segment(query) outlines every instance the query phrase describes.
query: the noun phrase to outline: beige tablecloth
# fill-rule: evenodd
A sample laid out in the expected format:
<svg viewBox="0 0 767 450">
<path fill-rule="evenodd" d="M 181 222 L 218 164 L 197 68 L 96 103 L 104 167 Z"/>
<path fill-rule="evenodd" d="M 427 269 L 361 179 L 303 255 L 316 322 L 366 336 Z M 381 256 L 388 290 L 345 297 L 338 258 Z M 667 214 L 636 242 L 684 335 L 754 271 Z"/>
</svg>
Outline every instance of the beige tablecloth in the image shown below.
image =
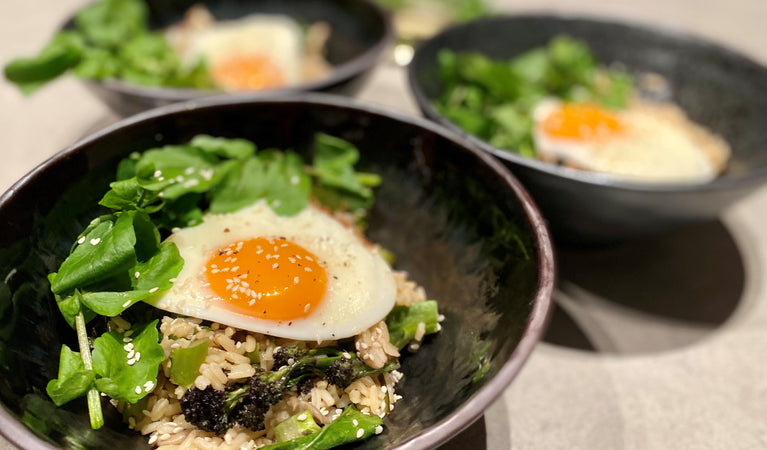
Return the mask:
<svg viewBox="0 0 767 450">
<path fill-rule="evenodd" d="M 558 308 L 547 341 L 539 345 L 514 383 L 485 414 L 484 425 L 470 429 L 471 447 L 497 449 L 767 449 L 767 191 L 763 189 L 726 211 L 719 223 L 705 224 L 676 232 L 657 240 L 593 252 L 562 251 L 562 282 L 556 296 Z M 26 99 L 4 80 L 0 82 L 0 189 L 4 190 L 36 165 L 79 138 L 117 120 L 74 79 L 64 79 Z M 620 0 L 607 3 L 594 0 L 496 0 L 498 8 L 508 11 L 541 10 L 593 14 L 653 23 L 705 35 L 767 64 L 767 0 Z M 84 0 L 1 0 L 0 5 L 0 64 L 18 55 L 35 53 L 68 15 L 83 4 Z M 415 104 L 407 92 L 403 71 L 383 63 L 359 98 L 416 114 Z M 0 437 L 0 450 L 15 448 Z"/>
</svg>

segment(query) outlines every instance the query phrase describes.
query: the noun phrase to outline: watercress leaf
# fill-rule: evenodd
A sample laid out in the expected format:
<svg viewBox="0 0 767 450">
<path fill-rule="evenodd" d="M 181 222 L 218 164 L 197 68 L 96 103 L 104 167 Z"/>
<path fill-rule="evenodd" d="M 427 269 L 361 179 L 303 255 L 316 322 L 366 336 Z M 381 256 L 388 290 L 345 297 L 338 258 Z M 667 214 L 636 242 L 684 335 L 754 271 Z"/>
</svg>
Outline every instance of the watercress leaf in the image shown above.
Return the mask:
<svg viewBox="0 0 767 450">
<path fill-rule="evenodd" d="M 316 133 L 315 138 L 315 149 L 313 167 L 316 174 L 318 183 L 325 186 L 344 190 L 366 199 L 372 198 L 372 190 L 360 182 L 355 173 L 354 166 L 359 158 L 359 153 L 356 147 L 347 141 L 322 133 Z"/>
<path fill-rule="evenodd" d="M 131 290 L 133 291 L 111 292 L 106 291 L 98 292 L 86 292 L 82 294 L 82 303 L 98 314 L 104 316 L 113 317 L 118 315 L 137 302 L 154 295 L 147 290 Z"/>
<path fill-rule="evenodd" d="M 102 48 L 86 47 L 82 53 L 82 57 L 79 63 L 73 70 L 74 75 L 83 78 L 98 80 L 115 77 L 120 73 L 122 67 L 122 63 L 118 57 L 113 53 Z"/>
<path fill-rule="evenodd" d="M 158 175 L 167 179 L 172 179 L 179 175 L 183 176 L 185 171 L 189 169 L 193 169 L 197 170 L 208 169 L 218 162 L 218 158 L 214 155 L 193 147 L 185 145 L 170 145 L 145 151 L 136 163 L 136 176 L 142 179 L 146 179 L 154 177 L 156 171 L 159 171 Z"/>
<path fill-rule="evenodd" d="M 87 370 L 79 353 L 71 350 L 66 345 L 62 345 L 60 358 L 58 378 L 52 380 L 47 384 L 46 389 L 49 396 L 58 407 L 76 398 L 84 396 L 91 387 L 94 380 L 95 374 L 92 370 Z"/>
<path fill-rule="evenodd" d="M 102 198 L 98 204 L 117 210 L 129 210 L 142 208 L 149 209 L 150 206 L 160 201 L 159 192 L 163 186 L 155 187 L 147 187 L 145 183 L 140 181 L 135 177 L 117 181 L 110 183 L 110 189 Z"/>
<path fill-rule="evenodd" d="M 4 72 L 7 79 L 16 84 L 30 88 L 37 88 L 49 81 L 54 79 L 79 63 L 83 52 L 83 43 L 81 37 L 76 33 L 69 31 L 62 31 L 55 35 L 47 46 L 36 57 L 15 59 L 5 66 Z M 33 89 L 25 89 L 30 92 Z"/>
<path fill-rule="evenodd" d="M 208 338 L 194 342 L 185 348 L 177 348 L 172 351 L 170 356 L 171 362 L 171 371 L 170 378 L 173 383 L 186 387 L 191 386 L 199 374 L 199 369 L 208 354 L 209 342 Z"/>
<path fill-rule="evenodd" d="M 146 212 L 141 209 L 131 213 L 134 215 L 133 220 L 134 233 L 136 237 L 135 248 L 136 257 L 138 261 L 145 261 L 155 255 L 158 251 L 158 246 L 160 242 L 160 235 L 158 230 Z"/>
<path fill-rule="evenodd" d="M 101 0 L 83 8 L 76 14 L 75 21 L 77 29 L 81 31 L 90 43 L 101 47 L 114 48 L 128 40 L 137 33 L 146 29 L 147 8 L 144 2 L 140 0 Z"/>
<path fill-rule="evenodd" d="M 156 384 L 159 365 L 164 359 L 164 352 L 158 341 L 157 320 L 145 325 L 134 328 L 130 336 L 133 354 L 133 359 L 129 359 L 130 352 L 125 350 L 124 333 L 112 332 L 105 333 L 94 341 L 93 358 L 93 369 L 100 378 L 94 383 L 98 389 L 115 399 L 135 403 L 153 390 Z M 128 361 L 136 361 L 130 366 Z"/>
<path fill-rule="evenodd" d="M 382 425 L 382 419 L 375 415 L 364 415 L 352 405 L 348 405 L 338 418 L 314 433 L 288 441 L 261 447 L 265 450 L 327 450 L 345 444 L 357 442 L 368 438 L 375 434 L 377 428 Z M 359 430 L 363 430 L 362 434 L 358 436 Z"/>
<path fill-rule="evenodd" d="M 181 257 L 175 243 L 167 241 L 160 244 L 158 250 L 152 257 L 145 261 L 137 263 L 135 267 L 131 270 L 132 287 L 137 290 L 143 290 L 160 293 L 170 288 L 172 285 L 171 279 L 175 278 L 180 272 L 183 267 L 184 261 Z"/>
<path fill-rule="evenodd" d="M 398 305 L 393 308 L 386 318 L 386 323 L 389 330 L 390 342 L 395 346 L 400 349 L 407 345 L 410 341 L 414 339 L 419 323 L 423 323 L 425 327 L 425 334 L 430 334 L 435 333 L 439 330 L 437 301 L 432 300 L 415 302 L 408 306 Z"/>
<path fill-rule="evenodd" d="M 543 81 L 549 68 L 550 63 L 548 54 L 545 48 L 537 48 L 526 52 L 516 57 L 510 61 L 510 69 L 516 73 L 520 78 L 531 84 L 539 83 Z"/>
<path fill-rule="evenodd" d="M 97 314 L 81 303 L 81 295 L 78 290 L 72 295 L 63 299 L 59 295 L 54 294 L 58 307 L 62 315 L 71 328 L 75 329 L 75 317 L 82 312 L 84 316 L 85 323 L 90 322 Z M 49 274 L 49 281 L 51 277 L 56 274 Z"/>
<path fill-rule="evenodd" d="M 192 171 L 185 169 L 183 174 L 176 175 L 175 179 L 179 181 L 170 185 L 163 189 L 162 194 L 163 199 L 168 200 L 175 200 L 190 193 L 204 193 L 209 191 L 220 183 L 232 169 L 238 165 L 238 161 L 234 160 L 229 160 L 207 168 Z"/>
<path fill-rule="evenodd" d="M 52 278 L 51 287 L 53 292 L 60 295 L 68 292 L 77 287 L 84 287 L 101 282 L 118 274 L 126 273 L 127 269 L 135 265 L 133 214 L 121 213 L 113 224 L 108 221 L 101 222 L 91 229 L 89 233 L 79 239 L 78 244 L 67 259 L 62 263 L 56 276 Z"/>
<path fill-rule="evenodd" d="M 303 162 L 299 155 L 292 152 L 278 152 L 272 162 L 268 164 L 265 176 L 266 180 L 265 198 L 275 212 L 280 215 L 294 215 L 304 209 L 309 202 L 311 191 L 311 179 L 303 168 Z"/>
<path fill-rule="evenodd" d="M 197 135 L 190 141 L 190 145 L 204 151 L 220 157 L 244 160 L 254 155 L 256 151 L 256 146 L 250 141 L 243 139 L 232 139 L 215 137 L 208 135 Z"/>
<path fill-rule="evenodd" d="M 276 442 L 280 443 L 290 441 L 320 431 L 320 428 L 314 420 L 310 410 L 306 410 L 292 416 L 276 425 L 274 428 L 274 434 Z"/>
<path fill-rule="evenodd" d="M 294 153 L 288 152 L 279 155 L 269 151 L 264 151 L 230 171 L 227 177 L 213 193 L 210 206 L 210 212 L 217 213 L 232 212 L 249 205 L 261 199 L 265 199 L 275 212 L 282 215 L 290 215 L 295 214 L 301 210 L 308 204 L 310 195 L 311 185 L 309 177 L 303 172 L 301 158 Z"/>
</svg>

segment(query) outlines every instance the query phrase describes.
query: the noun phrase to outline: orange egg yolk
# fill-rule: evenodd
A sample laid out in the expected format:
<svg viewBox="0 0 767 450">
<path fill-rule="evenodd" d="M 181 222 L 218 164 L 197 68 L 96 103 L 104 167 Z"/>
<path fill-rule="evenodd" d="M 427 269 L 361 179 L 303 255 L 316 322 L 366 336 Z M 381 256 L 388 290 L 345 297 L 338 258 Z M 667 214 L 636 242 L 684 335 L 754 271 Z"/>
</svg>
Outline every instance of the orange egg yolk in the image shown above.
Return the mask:
<svg viewBox="0 0 767 450">
<path fill-rule="evenodd" d="M 624 126 L 616 115 L 594 104 L 586 103 L 565 103 L 548 115 L 542 122 L 542 129 L 544 133 L 550 136 L 570 139 L 587 142 L 602 142 L 624 132 Z"/>
<path fill-rule="evenodd" d="M 248 240 L 235 242 L 216 251 L 207 261 L 205 272 L 209 286 L 215 294 L 222 298 L 234 311 L 258 318 L 279 321 L 293 320 L 308 316 L 317 307 L 325 296 L 327 281 L 326 271 L 315 255 L 302 247 L 283 238 L 256 238 Z"/>
<path fill-rule="evenodd" d="M 256 90 L 283 86 L 285 82 L 284 76 L 278 66 L 267 55 L 240 55 L 223 60 L 213 66 L 211 72 L 211 78 L 223 87 L 239 90 Z"/>
</svg>

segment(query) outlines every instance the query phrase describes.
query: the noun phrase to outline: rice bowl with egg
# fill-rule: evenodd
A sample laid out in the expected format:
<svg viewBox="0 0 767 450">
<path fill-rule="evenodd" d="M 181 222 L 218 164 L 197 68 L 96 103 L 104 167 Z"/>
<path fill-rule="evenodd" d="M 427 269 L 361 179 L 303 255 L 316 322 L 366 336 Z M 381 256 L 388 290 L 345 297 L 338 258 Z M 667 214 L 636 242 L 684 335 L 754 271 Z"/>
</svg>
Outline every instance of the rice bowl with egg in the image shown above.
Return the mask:
<svg viewBox="0 0 767 450">
<path fill-rule="evenodd" d="M 357 226 L 373 203 L 373 188 L 381 182 L 376 174 L 354 172 L 358 149 L 344 140 L 317 133 L 313 164 L 307 167 L 296 153 L 271 149 L 260 151 L 250 141 L 198 135 L 187 144 L 154 148 L 122 160 L 117 177 L 99 203 L 115 211 L 94 219 L 82 232 L 58 271 L 48 276 L 63 317 L 77 330 L 81 353 L 62 345 L 58 378 L 49 381 L 46 391 L 57 407 L 87 396 L 92 429 L 104 425 L 98 395 L 108 396 L 129 426 L 149 436 L 149 443 L 162 448 L 284 448 L 312 443 L 327 449 L 382 433 L 382 421 L 402 398 L 395 393 L 401 348 L 417 351 L 425 336 L 441 330 L 437 305 L 403 273 L 393 272 L 380 253 L 385 251 L 365 240 Z M 132 307 L 141 302 L 175 314 L 131 324 Z M 85 324 L 98 316 L 110 317 L 106 332 L 93 341 L 93 350 L 88 349 Z"/>
</svg>

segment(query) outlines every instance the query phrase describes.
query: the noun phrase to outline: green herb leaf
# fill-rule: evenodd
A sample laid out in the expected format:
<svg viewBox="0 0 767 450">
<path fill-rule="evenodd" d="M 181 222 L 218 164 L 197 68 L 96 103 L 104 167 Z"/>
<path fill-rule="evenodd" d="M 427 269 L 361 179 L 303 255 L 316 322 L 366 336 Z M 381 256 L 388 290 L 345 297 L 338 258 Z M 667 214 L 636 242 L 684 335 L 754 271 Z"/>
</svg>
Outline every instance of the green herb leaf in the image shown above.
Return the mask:
<svg viewBox="0 0 767 450">
<path fill-rule="evenodd" d="M 159 339 L 156 320 L 148 324 L 133 329 L 129 338 L 133 341 L 125 343 L 125 333 L 111 332 L 105 333 L 94 341 L 93 356 L 93 369 L 99 377 L 95 383 L 97 388 L 111 397 L 118 400 L 123 400 L 134 403 L 145 396 L 154 389 L 157 381 L 158 367 L 165 357 L 163 349 L 159 344 Z M 126 351 L 125 346 L 132 344 L 133 357 L 129 359 L 130 350 Z M 128 365 L 130 361 L 135 361 L 132 365 Z"/>
<path fill-rule="evenodd" d="M 82 8 L 75 17 L 75 23 L 78 29 L 86 38 L 89 42 L 100 47 L 111 48 L 118 47 L 136 34 L 146 29 L 147 12 L 146 5 L 141 0 L 102 0 Z"/>
<path fill-rule="evenodd" d="M 250 141 L 243 139 L 233 139 L 214 137 L 207 135 L 197 135 L 191 141 L 189 145 L 219 157 L 243 160 L 250 158 L 255 154 L 256 146 Z"/>
<path fill-rule="evenodd" d="M 400 349 L 404 347 L 414 339 L 419 323 L 425 324 L 425 334 L 430 334 L 435 333 L 439 330 L 437 301 L 432 300 L 415 302 L 408 306 L 396 305 L 386 317 L 386 323 L 389 331 L 390 341 L 393 345 Z"/>
<path fill-rule="evenodd" d="M 209 346 L 209 340 L 206 339 L 194 342 L 189 347 L 183 348 L 177 348 L 172 351 L 170 356 L 171 362 L 171 381 L 176 384 L 181 386 L 188 387 L 192 385 L 199 374 L 199 368 L 206 358 Z"/>
<path fill-rule="evenodd" d="M 80 37 L 76 33 L 65 31 L 57 34 L 51 41 L 36 57 L 15 59 L 5 66 L 4 72 L 8 80 L 19 85 L 28 93 L 59 76 L 79 63 L 83 52 L 83 43 Z"/>
<path fill-rule="evenodd" d="M 361 182 L 354 170 L 354 165 L 359 161 L 359 153 L 356 147 L 345 140 L 322 133 L 316 133 L 315 138 L 315 150 L 313 164 L 318 183 L 324 186 L 339 189 L 356 195 L 364 199 L 372 199 L 372 189 Z"/>
<path fill-rule="evenodd" d="M 296 414 L 281 422 L 274 427 L 274 432 L 275 440 L 279 443 L 286 442 L 312 434 L 320 431 L 320 427 L 315 422 L 310 411 L 306 410 L 298 414 Z"/>
<path fill-rule="evenodd" d="M 233 169 L 213 194 L 210 206 L 210 213 L 222 213 L 231 212 L 254 203 L 261 199 L 265 199 L 269 205 L 278 215 L 293 215 L 302 210 L 309 202 L 311 183 L 309 176 L 303 171 L 303 164 L 299 156 L 291 152 L 280 153 L 276 152 L 264 151 L 255 158 L 249 159 L 239 166 Z"/>
<path fill-rule="evenodd" d="M 124 273 L 136 263 L 134 246 L 136 242 L 132 224 L 133 214 L 123 214 L 118 216 L 114 223 L 103 221 L 79 239 L 79 243 L 70 255 L 62 264 L 57 274 L 52 281 L 52 291 L 57 294 L 63 294 L 71 291 L 76 287 L 84 287 L 114 276 L 119 273 Z"/>
<path fill-rule="evenodd" d="M 366 439 L 375 434 L 377 428 L 382 425 L 382 419 L 377 416 L 363 414 L 352 405 L 346 407 L 338 418 L 315 433 L 285 442 L 264 446 L 263 450 L 327 450 L 345 444 L 352 443 Z"/>
<path fill-rule="evenodd" d="M 47 385 L 46 390 L 49 396 L 58 407 L 76 398 L 84 396 L 92 386 L 94 380 L 95 374 L 92 370 L 87 370 L 79 353 L 71 350 L 66 345 L 62 345 L 60 357 L 58 378 L 50 381 Z"/>
</svg>

